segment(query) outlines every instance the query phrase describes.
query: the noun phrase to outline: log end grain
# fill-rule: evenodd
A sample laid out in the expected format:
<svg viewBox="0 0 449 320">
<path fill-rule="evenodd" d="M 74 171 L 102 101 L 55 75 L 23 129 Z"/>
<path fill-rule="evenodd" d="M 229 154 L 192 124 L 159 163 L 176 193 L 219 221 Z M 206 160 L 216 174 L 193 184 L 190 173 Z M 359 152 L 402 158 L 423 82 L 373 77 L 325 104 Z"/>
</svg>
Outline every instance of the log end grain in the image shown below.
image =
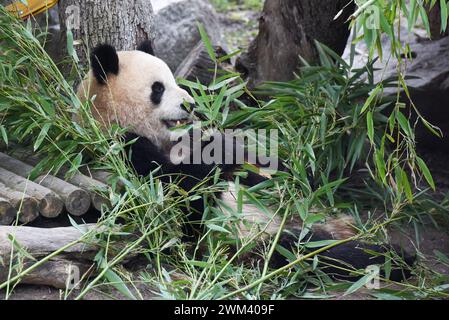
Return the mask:
<svg viewBox="0 0 449 320">
<path fill-rule="evenodd" d="M 88 192 L 84 190 L 80 189 L 79 189 L 69 194 L 65 202 L 65 204 L 67 212 L 75 216 L 81 216 L 83 215 L 89 210 L 91 202 L 91 198 Z"/>
<path fill-rule="evenodd" d="M 105 206 L 110 209 L 111 205 L 108 199 L 107 199 L 101 195 L 96 193 L 93 193 L 91 199 L 92 199 L 92 203 L 95 209 L 99 211 L 101 211 L 102 207 Z"/>
<path fill-rule="evenodd" d="M 39 203 L 36 199 L 28 197 L 23 199 L 16 209 L 19 213 L 19 221 L 26 224 L 31 222 L 38 218 L 39 214 Z"/>
<path fill-rule="evenodd" d="M 39 211 L 41 215 L 47 218 L 54 218 L 60 215 L 63 210 L 64 206 L 64 203 L 61 198 L 57 195 L 53 193 L 49 193 L 46 195 L 40 200 L 39 207 Z"/>
<path fill-rule="evenodd" d="M 16 217 L 16 211 L 8 201 L 1 199 L 0 200 L 0 225 L 8 225 L 12 223 Z"/>
</svg>

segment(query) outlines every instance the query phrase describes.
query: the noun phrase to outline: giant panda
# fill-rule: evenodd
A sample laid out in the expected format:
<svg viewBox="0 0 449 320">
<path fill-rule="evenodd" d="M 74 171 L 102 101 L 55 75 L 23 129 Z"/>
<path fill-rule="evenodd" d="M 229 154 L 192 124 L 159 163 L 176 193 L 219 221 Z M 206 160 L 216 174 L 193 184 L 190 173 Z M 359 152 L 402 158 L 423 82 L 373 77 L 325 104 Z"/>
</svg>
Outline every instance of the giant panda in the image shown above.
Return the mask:
<svg viewBox="0 0 449 320">
<path fill-rule="evenodd" d="M 227 216 L 231 215 L 233 210 L 237 210 L 236 191 L 233 173 L 239 166 L 235 164 L 193 164 L 175 163 L 170 157 L 170 151 L 173 146 L 171 138 L 172 129 L 178 125 L 192 121 L 192 111 L 195 102 L 188 92 L 179 86 L 166 63 L 154 55 L 150 42 L 146 41 L 133 51 L 118 51 L 112 46 L 105 44 L 99 45 L 92 51 L 89 72 L 78 88 L 78 96 L 82 102 L 89 100 L 93 101 L 92 115 L 105 127 L 115 124 L 129 129 L 125 139 L 134 142 L 128 146 L 129 161 L 139 175 L 146 176 L 156 168 L 160 168 L 162 183 L 176 183 L 187 193 L 191 192 L 197 184 L 204 181 L 213 185 L 213 179 L 209 179 L 218 166 L 220 173 L 220 180 L 226 181 L 227 189 L 214 192 L 218 201 L 214 203 Z M 337 279 L 356 280 L 359 276 L 349 269 L 362 270 L 371 265 L 384 265 L 387 251 L 393 250 L 403 258 L 401 264 L 393 262 L 390 280 L 400 281 L 411 275 L 410 267 L 414 262 L 415 257 L 406 253 L 396 246 L 371 244 L 353 240 L 321 252 L 318 259 L 321 270 Z M 281 220 L 278 216 L 269 217 L 254 205 L 246 204 L 240 209 L 242 220 L 238 225 L 238 237 L 250 237 L 256 234 L 261 235 L 255 240 L 262 245 L 273 238 L 278 231 Z M 314 241 L 347 239 L 355 235 L 354 222 L 350 216 L 339 216 L 327 219 L 325 223 L 315 225 L 306 240 Z M 184 227 L 185 241 L 194 241 L 202 231 L 202 219 L 205 208 L 204 199 L 199 199 L 184 207 L 186 222 Z M 295 218 L 287 221 L 284 231 L 277 244 L 295 253 L 299 252 L 298 236 L 301 231 L 301 221 Z M 240 183 L 250 188 L 262 182 L 267 178 L 249 171 Z M 276 249 L 270 260 L 270 267 L 278 268 L 291 262 Z M 173 180 L 172 175 L 182 175 L 183 179 Z"/>
</svg>

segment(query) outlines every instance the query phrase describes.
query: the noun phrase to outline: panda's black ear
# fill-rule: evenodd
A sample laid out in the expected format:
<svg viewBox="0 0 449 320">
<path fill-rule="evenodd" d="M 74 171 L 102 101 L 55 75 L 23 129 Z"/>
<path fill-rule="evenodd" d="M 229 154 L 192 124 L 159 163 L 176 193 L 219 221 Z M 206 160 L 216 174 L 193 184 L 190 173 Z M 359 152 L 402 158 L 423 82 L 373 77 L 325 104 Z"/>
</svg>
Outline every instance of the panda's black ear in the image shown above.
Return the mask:
<svg viewBox="0 0 449 320">
<path fill-rule="evenodd" d="M 145 41 L 144 41 L 139 45 L 137 49 L 138 51 L 142 51 L 148 54 L 153 55 L 154 55 L 154 51 L 153 49 L 152 42 L 148 40 L 147 40 Z"/>
<path fill-rule="evenodd" d="M 105 84 L 107 80 L 107 75 L 112 74 L 117 75 L 119 71 L 119 59 L 116 50 L 113 46 L 107 44 L 103 44 L 96 47 L 93 51 L 91 55 L 91 67 L 94 75 L 97 80 L 100 84 Z"/>
</svg>

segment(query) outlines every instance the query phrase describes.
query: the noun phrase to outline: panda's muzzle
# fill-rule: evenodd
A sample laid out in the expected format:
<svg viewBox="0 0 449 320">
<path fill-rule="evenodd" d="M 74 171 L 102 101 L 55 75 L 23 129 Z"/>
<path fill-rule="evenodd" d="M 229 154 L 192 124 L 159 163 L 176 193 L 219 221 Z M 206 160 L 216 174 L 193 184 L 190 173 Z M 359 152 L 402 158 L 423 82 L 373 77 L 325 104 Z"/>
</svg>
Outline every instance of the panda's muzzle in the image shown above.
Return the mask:
<svg viewBox="0 0 449 320">
<path fill-rule="evenodd" d="M 166 127 L 170 129 L 173 128 L 187 125 L 192 123 L 192 119 L 188 118 L 184 118 L 182 119 L 178 119 L 162 120 L 162 121 Z"/>
</svg>

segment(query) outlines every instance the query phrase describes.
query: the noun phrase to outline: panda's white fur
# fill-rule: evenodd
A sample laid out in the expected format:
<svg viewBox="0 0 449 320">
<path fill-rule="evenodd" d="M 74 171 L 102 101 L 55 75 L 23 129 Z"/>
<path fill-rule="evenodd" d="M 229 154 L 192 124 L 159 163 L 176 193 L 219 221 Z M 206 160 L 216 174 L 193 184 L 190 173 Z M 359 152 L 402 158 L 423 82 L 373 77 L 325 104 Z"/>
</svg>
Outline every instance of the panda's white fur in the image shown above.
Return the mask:
<svg viewBox="0 0 449 320">
<path fill-rule="evenodd" d="M 158 58 L 140 51 L 122 51 L 117 53 L 119 60 L 119 75 L 107 75 L 107 85 L 99 83 L 91 70 L 88 76 L 79 87 L 78 95 L 82 101 L 94 97 L 94 104 L 93 114 L 96 119 L 106 126 L 116 123 L 129 129 L 136 134 L 147 138 L 160 147 L 165 148 L 170 146 L 171 131 L 164 125 L 163 121 L 172 120 L 185 120 L 191 117 L 190 113 L 182 108 L 183 103 L 194 103 L 193 98 L 183 89 L 178 86 L 172 73 L 166 63 Z M 163 83 L 165 88 L 164 97 L 159 105 L 155 106 L 150 100 L 152 84 L 156 82 Z"/>
<path fill-rule="evenodd" d="M 191 114 L 182 106 L 186 103 L 194 103 L 193 98 L 184 90 L 178 86 L 170 69 L 161 59 L 142 51 L 128 51 L 116 52 L 111 46 L 100 46 L 94 52 L 91 63 L 93 68 L 79 87 L 78 92 L 80 100 L 93 99 L 93 115 L 102 125 L 107 126 L 116 123 L 138 136 L 148 139 L 149 144 L 154 144 L 156 148 L 150 147 L 142 152 L 143 157 L 161 159 L 158 154 L 147 154 L 160 152 L 168 154 L 173 144 L 171 140 L 171 132 L 167 125 L 166 121 L 191 120 Z M 264 229 L 263 239 L 269 238 L 278 232 L 282 217 L 274 216 L 272 212 L 268 214 L 253 205 L 245 204 L 241 213 L 242 221 L 239 225 L 239 236 L 243 238 L 250 238 Z M 328 219 L 326 223 L 315 226 L 314 231 L 319 235 L 325 233 L 325 237 L 317 240 L 332 239 L 345 239 L 354 235 L 354 222 L 350 216 L 342 216 Z M 356 242 L 328 252 L 328 256 L 332 259 L 337 258 L 353 263 L 360 268 L 370 264 L 371 256 L 361 252 L 360 246 L 376 251 L 385 252 L 381 248 Z M 229 189 L 221 194 L 220 208 L 225 215 L 232 216 L 237 210 L 237 196 L 234 183 L 228 182 Z M 152 85 L 157 82 L 162 83 L 165 89 L 160 103 L 156 104 L 152 101 Z M 298 219 L 290 219 L 285 226 L 301 229 L 303 223 Z M 146 166 L 146 163 L 138 163 L 139 166 Z M 147 148 L 148 143 L 143 145 L 143 149 Z M 338 273 L 338 269 L 331 269 Z M 397 279 L 401 278 L 398 272 Z"/>
</svg>

